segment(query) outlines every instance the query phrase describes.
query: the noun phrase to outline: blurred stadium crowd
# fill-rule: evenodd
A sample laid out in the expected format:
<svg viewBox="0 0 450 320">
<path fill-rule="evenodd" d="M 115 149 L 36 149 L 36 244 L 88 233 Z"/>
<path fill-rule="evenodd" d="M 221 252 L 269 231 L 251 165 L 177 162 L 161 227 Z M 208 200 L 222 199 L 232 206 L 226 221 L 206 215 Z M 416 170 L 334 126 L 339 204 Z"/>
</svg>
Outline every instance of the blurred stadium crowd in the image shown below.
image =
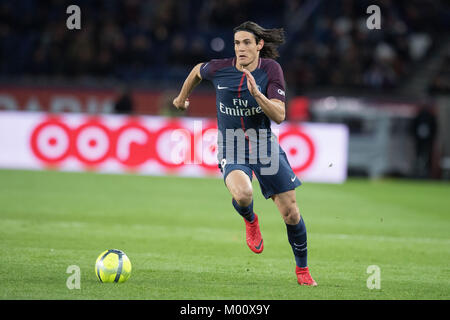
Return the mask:
<svg viewBox="0 0 450 320">
<path fill-rule="evenodd" d="M 52 0 L 44 1 L 22 0 L 10 1 L 0 0 L 0 77 L 4 80 L 34 77 L 60 81 L 66 79 L 109 79 L 128 82 L 153 82 L 161 84 L 179 84 L 185 77 L 188 70 L 196 63 L 214 58 L 233 56 L 232 28 L 247 20 L 252 20 L 267 28 L 282 27 L 286 29 L 287 41 L 282 47 L 279 62 L 283 65 L 287 82 L 296 91 L 321 86 L 381 89 L 394 89 L 417 68 L 450 28 L 448 4 L 443 1 L 421 0 L 374 1 L 362 0 L 282 0 L 278 1 L 248 0 L 192 0 L 188 1 L 166 0 Z M 382 25 L 380 30 L 369 30 L 366 25 L 366 9 L 372 3 L 381 7 Z M 67 8 L 72 3 L 81 7 L 81 30 L 73 31 L 66 28 Z M 448 84 L 448 69 L 433 82 L 437 87 Z"/>
</svg>

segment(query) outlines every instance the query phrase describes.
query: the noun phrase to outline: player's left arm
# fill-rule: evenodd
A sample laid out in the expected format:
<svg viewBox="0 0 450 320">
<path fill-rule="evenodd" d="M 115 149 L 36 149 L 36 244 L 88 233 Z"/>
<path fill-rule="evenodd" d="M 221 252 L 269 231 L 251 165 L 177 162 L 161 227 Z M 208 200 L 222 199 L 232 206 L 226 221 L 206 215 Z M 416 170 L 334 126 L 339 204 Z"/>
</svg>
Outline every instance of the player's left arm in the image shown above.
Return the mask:
<svg viewBox="0 0 450 320">
<path fill-rule="evenodd" d="M 278 124 L 285 120 L 285 104 L 283 101 L 276 99 L 270 99 L 266 97 L 263 93 L 258 90 L 256 82 L 253 76 L 248 70 L 244 69 L 243 71 L 246 75 L 247 81 L 247 86 L 252 96 L 254 97 L 258 104 L 262 109 L 265 114 L 272 120 Z"/>
</svg>

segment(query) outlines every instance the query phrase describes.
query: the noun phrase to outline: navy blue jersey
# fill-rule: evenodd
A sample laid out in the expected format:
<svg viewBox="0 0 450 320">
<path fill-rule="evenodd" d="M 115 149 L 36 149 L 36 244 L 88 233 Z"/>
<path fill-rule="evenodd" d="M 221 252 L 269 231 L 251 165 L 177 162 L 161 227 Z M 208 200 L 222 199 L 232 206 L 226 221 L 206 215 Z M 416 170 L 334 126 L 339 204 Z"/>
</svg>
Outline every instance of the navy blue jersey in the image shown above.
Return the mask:
<svg viewBox="0 0 450 320">
<path fill-rule="evenodd" d="M 247 88 L 247 80 L 245 74 L 237 69 L 235 64 L 236 58 L 230 58 L 226 59 L 214 59 L 201 65 L 200 72 L 202 79 L 210 80 L 213 84 L 216 92 L 216 102 L 218 125 L 218 129 L 224 140 L 218 140 L 219 152 L 219 162 L 224 156 L 226 147 L 231 141 L 227 138 L 227 129 L 241 129 L 245 134 L 246 141 L 245 146 L 245 158 L 248 160 L 252 146 L 259 147 L 260 143 L 266 144 L 267 139 L 273 141 L 271 129 L 271 121 L 265 114 Z M 259 62 L 257 67 L 252 73 L 259 90 L 269 99 L 276 99 L 285 102 L 285 84 L 282 70 L 280 65 L 274 59 L 259 58 Z M 260 132 L 265 132 L 264 139 L 260 139 Z M 234 148 L 236 151 L 236 144 Z"/>
</svg>

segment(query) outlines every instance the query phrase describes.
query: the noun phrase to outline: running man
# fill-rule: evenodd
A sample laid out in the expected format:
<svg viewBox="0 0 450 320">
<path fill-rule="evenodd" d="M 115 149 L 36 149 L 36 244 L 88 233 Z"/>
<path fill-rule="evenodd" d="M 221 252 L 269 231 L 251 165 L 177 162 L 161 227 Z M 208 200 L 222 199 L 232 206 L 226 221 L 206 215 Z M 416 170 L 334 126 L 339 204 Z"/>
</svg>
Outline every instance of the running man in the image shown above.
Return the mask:
<svg viewBox="0 0 450 320">
<path fill-rule="evenodd" d="M 204 79 L 211 81 L 215 86 L 218 127 L 218 160 L 225 184 L 232 197 L 232 205 L 245 221 L 247 246 L 255 253 L 262 253 L 264 246 L 263 239 L 260 231 L 258 215 L 253 211 L 253 199 L 252 178 L 254 173 L 259 182 L 262 193 L 266 199 L 271 198 L 276 205 L 286 225 L 288 240 L 295 256 L 297 281 L 300 285 L 317 286 L 311 276 L 307 264 L 307 240 L 306 227 L 297 205 L 295 190 L 301 183 L 293 171 L 284 152 L 278 144 L 277 139 L 271 131 L 271 120 L 279 125 L 285 118 L 285 86 L 283 72 L 280 66 L 274 59 L 278 57 L 277 47 L 284 42 L 284 29 L 265 29 L 253 22 L 247 21 L 234 29 L 234 37 L 235 57 L 224 59 L 214 59 L 208 62 L 196 64 L 186 79 L 179 94 L 173 101 L 175 107 L 184 111 L 189 105 L 188 98 L 194 88 Z"/>
</svg>

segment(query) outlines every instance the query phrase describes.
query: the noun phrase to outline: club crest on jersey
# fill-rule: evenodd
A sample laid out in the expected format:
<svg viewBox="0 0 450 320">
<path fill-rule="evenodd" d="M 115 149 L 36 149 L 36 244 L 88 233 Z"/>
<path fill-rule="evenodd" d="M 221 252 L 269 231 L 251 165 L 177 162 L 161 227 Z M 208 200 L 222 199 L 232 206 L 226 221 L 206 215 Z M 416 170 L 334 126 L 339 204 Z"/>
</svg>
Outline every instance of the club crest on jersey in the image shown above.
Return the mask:
<svg viewBox="0 0 450 320">
<path fill-rule="evenodd" d="M 224 157 L 221 161 L 221 163 L 220 163 L 223 170 L 225 170 L 225 165 L 226 167 L 227 162 L 225 158 Z"/>
</svg>

